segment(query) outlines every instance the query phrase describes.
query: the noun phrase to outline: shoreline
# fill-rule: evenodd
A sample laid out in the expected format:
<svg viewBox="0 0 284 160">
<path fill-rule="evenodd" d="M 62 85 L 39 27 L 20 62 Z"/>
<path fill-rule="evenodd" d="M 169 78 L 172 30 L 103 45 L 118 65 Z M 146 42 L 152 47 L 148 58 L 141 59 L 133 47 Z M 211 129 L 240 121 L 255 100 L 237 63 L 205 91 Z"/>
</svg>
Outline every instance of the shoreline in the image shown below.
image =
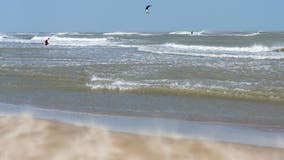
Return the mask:
<svg viewBox="0 0 284 160">
<path fill-rule="evenodd" d="M 115 115 L 102 115 L 87 113 L 67 111 L 46 109 L 31 107 L 32 106 L 6 104 L 0 103 L 0 116 L 14 116 L 29 115 L 35 118 L 37 118 L 75 125 L 77 124 L 88 127 L 92 127 L 103 126 L 111 131 L 135 134 L 149 135 L 153 135 L 157 134 L 165 136 L 175 136 L 177 135 L 186 138 L 204 140 L 209 140 L 227 142 L 245 144 L 250 145 L 271 147 L 284 148 L 284 133 L 283 129 L 271 129 L 271 130 L 234 125 L 209 122 L 184 121 L 168 119 L 141 117 L 113 116 Z"/>
<path fill-rule="evenodd" d="M 102 127 L 92 127 L 76 125 L 49 120 L 40 119 L 29 116 L 17 116 L 19 117 L 0 116 L 0 132 L 2 136 L 0 140 L 0 158 L 9 159 L 15 159 L 30 160 L 37 159 L 48 160 L 46 159 L 63 160 L 83 159 L 87 160 L 102 159 L 116 160 L 129 159 L 174 159 L 178 160 L 183 159 L 192 160 L 196 159 L 205 160 L 209 159 L 214 160 L 226 160 L 232 157 L 244 160 L 258 159 L 259 160 L 282 160 L 284 157 L 284 148 L 263 147 L 257 146 L 223 142 L 219 142 L 207 140 L 197 140 L 184 138 L 176 136 L 172 137 L 164 137 L 160 135 L 143 135 L 111 131 Z M 20 146 L 26 146 L 20 150 L 16 149 Z"/>
</svg>

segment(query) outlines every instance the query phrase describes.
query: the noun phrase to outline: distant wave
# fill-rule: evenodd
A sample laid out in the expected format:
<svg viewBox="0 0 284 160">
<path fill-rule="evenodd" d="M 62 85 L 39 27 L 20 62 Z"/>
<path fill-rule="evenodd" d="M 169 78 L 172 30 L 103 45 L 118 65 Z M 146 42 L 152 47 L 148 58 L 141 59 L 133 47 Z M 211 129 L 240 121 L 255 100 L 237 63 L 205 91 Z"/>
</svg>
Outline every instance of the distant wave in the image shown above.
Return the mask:
<svg viewBox="0 0 284 160">
<path fill-rule="evenodd" d="M 261 35 L 261 32 L 256 32 L 254 33 L 227 33 L 223 35 L 228 36 L 236 36 L 245 37 L 249 37 Z"/>
<path fill-rule="evenodd" d="M 171 48 L 179 50 L 183 50 L 198 51 L 210 51 L 214 52 L 218 51 L 223 52 L 263 52 L 270 51 L 270 48 L 265 46 L 260 45 L 256 45 L 248 47 L 230 47 L 216 46 L 212 46 L 194 45 L 186 45 L 171 43 L 167 43 L 160 46 L 167 48 Z"/>
<path fill-rule="evenodd" d="M 76 32 L 58 32 L 60 33 L 55 33 L 55 35 L 63 36 L 64 35 L 80 35 L 80 33 Z"/>
<path fill-rule="evenodd" d="M 0 41 L 2 41 L 12 43 L 23 43 L 27 44 L 31 43 L 38 44 L 42 44 L 46 39 L 50 38 L 50 46 L 70 46 L 77 47 L 96 46 L 108 46 L 119 47 L 119 43 L 118 42 L 114 42 L 113 37 L 97 38 L 80 38 L 66 37 L 55 35 L 51 36 L 35 36 L 30 39 L 9 38 L 2 38 L 2 36 L 0 36 Z"/>
<path fill-rule="evenodd" d="M 0 40 L 7 38 L 9 36 L 2 34 L 0 34 Z"/>
<path fill-rule="evenodd" d="M 176 51 L 185 52 L 189 51 L 204 52 L 219 52 L 217 53 L 224 52 L 249 52 L 253 53 L 258 52 L 267 52 L 272 50 L 268 47 L 260 45 L 256 45 L 248 47 L 230 47 L 216 46 L 212 46 L 194 45 L 186 45 L 171 43 L 165 43 L 167 44 L 155 45 L 150 45 L 140 46 L 140 48 L 142 51 L 144 47 L 145 50 L 149 49 L 149 50 L 153 49 L 157 51 L 165 51 L 163 52 L 172 51 Z"/>
<path fill-rule="evenodd" d="M 36 36 L 32 38 L 31 41 L 41 43 L 48 38 L 50 38 L 50 45 L 55 45 L 72 46 L 105 46 L 110 45 L 115 42 L 110 42 L 109 39 L 111 38 L 75 38 L 51 36 L 52 37 L 40 36 Z"/>
<path fill-rule="evenodd" d="M 169 43 L 165 43 L 167 44 L 157 45 L 150 45 L 138 46 L 138 50 L 147 52 L 163 54 L 174 54 L 181 55 L 196 56 L 201 57 L 222 58 L 242 58 L 263 59 L 284 59 L 284 54 L 277 53 L 275 52 L 271 52 L 271 48 L 264 46 L 260 45 L 256 45 L 248 47 L 231 47 L 213 46 L 185 45 Z"/>
<path fill-rule="evenodd" d="M 113 36 L 126 35 L 134 35 L 149 36 L 153 34 L 140 33 L 134 32 L 111 32 L 109 33 L 104 33 L 103 35 L 109 36 Z"/>
<path fill-rule="evenodd" d="M 59 32 L 61 33 L 56 33 L 56 35 L 67 35 L 69 33 L 67 32 Z"/>
<path fill-rule="evenodd" d="M 194 31 L 190 32 L 192 31 L 177 31 L 175 32 L 171 32 L 168 34 L 173 35 L 182 35 L 199 36 L 233 36 L 244 37 L 248 37 L 257 36 L 262 34 L 261 32 L 247 33 L 248 32 L 240 33 L 242 32 L 238 33 L 221 33 L 215 32 L 217 33 L 205 31 L 197 31 L 199 32 Z"/>
<path fill-rule="evenodd" d="M 113 47 L 130 48 L 137 48 L 137 50 L 144 52 L 148 52 L 162 54 L 172 54 L 193 56 L 206 57 L 211 57 L 238 58 L 242 58 L 265 59 L 284 59 L 284 53 L 279 52 L 279 48 L 283 48 L 281 46 L 276 48 L 276 46 L 270 47 L 263 45 L 256 45 L 240 47 L 236 46 L 229 47 L 227 46 L 221 46 L 199 45 L 189 45 L 172 43 L 154 44 L 143 44 L 131 41 L 125 40 L 121 38 L 115 38 L 115 36 L 108 36 L 97 38 L 87 38 L 83 36 L 77 37 L 60 36 L 56 35 L 44 36 L 40 36 L 38 35 L 31 38 L 11 37 L 6 38 L 6 35 L 0 34 L 0 40 L 1 42 L 33 44 L 41 44 L 48 38 L 50 38 L 50 46 L 65 46 L 76 47 L 99 46 Z M 119 32 L 113 32 L 116 34 L 135 34 L 137 33 Z M 114 33 L 112 33 L 104 33 L 110 35 Z M 63 35 L 64 33 L 58 33 Z"/>
<path fill-rule="evenodd" d="M 197 31 L 199 32 L 193 31 L 192 32 L 186 31 L 179 31 L 175 32 L 171 32 L 168 34 L 173 35 L 188 35 L 199 36 L 203 35 L 207 33 L 206 31 Z"/>
<path fill-rule="evenodd" d="M 23 39 L 12 36 L 4 35 L 0 34 L 0 40 L 1 42 L 16 43 L 28 43 L 30 42 L 26 39 Z"/>
<path fill-rule="evenodd" d="M 184 31 L 180 31 L 178 32 L 171 32 L 168 34 L 172 34 L 175 35 L 173 34 L 180 35 L 190 35 L 192 33 L 190 32 Z"/>
<path fill-rule="evenodd" d="M 155 53 L 164 54 L 169 54 L 186 55 L 193 56 L 212 57 L 235 58 L 242 58 L 265 59 L 283 59 L 284 55 L 279 53 L 273 52 L 272 53 L 273 49 L 269 47 L 261 45 L 256 45 L 245 47 L 236 47 L 214 46 L 192 45 L 187 45 L 171 43 L 167 43 L 158 45 L 135 45 L 125 44 L 120 41 L 115 41 L 113 37 L 97 38 L 77 38 L 63 37 L 52 36 L 50 39 L 50 45 L 71 46 L 77 46 L 81 47 L 88 46 L 104 46 L 115 47 L 132 48 L 136 48 L 140 51 Z M 36 36 L 31 39 L 32 42 L 37 43 L 41 43 L 49 37 L 46 36 Z"/>
</svg>

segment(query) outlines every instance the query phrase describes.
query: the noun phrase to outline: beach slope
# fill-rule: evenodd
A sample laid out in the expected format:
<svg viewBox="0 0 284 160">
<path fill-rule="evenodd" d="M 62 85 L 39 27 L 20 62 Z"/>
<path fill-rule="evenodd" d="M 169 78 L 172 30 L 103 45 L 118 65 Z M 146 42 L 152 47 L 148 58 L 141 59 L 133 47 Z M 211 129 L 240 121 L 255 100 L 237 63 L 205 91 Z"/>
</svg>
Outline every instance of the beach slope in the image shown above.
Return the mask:
<svg viewBox="0 0 284 160">
<path fill-rule="evenodd" d="M 182 159 L 187 160 L 227 160 L 231 159 L 246 160 L 256 159 L 259 160 L 284 160 L 284 149 L 279 148 L 259 147 L 254 146 L 229 143 L 185 139 L 178 137 L 164 137 L 157 135 L 151 136 L 147 136 L 135 134 L 130 134 L 110 131 L 101 127 L 94 128 L 38 119 L 33 118 L 30 116 L 5 117 L 0 117 L 0 159 L 7 160 L 21 159 L 22 160 L 77 160 L 81 159 L 88 160 L 138 160 L 142 159 L 153 160 L 168 160 L 173 159 L 178 160 Z"/>
</svg>

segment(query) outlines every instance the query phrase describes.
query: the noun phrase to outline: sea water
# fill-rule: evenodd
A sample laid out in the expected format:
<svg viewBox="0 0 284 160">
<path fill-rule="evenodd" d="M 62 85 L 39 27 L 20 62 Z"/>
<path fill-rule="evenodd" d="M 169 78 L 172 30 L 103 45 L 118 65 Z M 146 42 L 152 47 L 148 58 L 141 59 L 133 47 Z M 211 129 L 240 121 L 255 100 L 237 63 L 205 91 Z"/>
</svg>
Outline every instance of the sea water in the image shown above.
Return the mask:
<svg viewBox="0 0 284 160">
<path fill-rule="evenodd" d="M 0 33 L 0 103 L 23 104 L 43 108 L 118 115 L 156 117 L 197 121 L 232 123 L 256 126 L 260 125 L 270 128 L 284 128 L 284 53 L 275 51 L 284 47 L 284 32 L 278 32 L 189 32 L 183 31 L 181 32 L 147 33 L 132 33 L 124 32 L 100 33 Z M 50 45 L 46 46 L 42 43 L 50 37 Z"/>
</svg>

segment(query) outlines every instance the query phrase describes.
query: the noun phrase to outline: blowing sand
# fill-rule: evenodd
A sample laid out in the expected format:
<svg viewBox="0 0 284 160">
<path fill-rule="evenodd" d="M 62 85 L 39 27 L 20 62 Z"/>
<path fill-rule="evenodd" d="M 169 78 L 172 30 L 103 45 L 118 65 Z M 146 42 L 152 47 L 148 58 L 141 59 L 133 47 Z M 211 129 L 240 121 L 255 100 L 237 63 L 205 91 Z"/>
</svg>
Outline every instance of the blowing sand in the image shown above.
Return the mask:
<svg viewBox="0 0 284 160">
<path fill-rule="evenodd" d="M 23 116 L 19 117 L 0 117 L 0 159 L 3 160 L 284 160 L 284 149 L 252 146 L 237 144 L 217 142 L 208 141 L 192 140 L 174 137 L 168 138 L 158 136 L 146 136 L 122 133 L 108 131 L 102 127 L 93 128 L 61 123 L 33 118 L 29 116 Z"/>
</svg>

